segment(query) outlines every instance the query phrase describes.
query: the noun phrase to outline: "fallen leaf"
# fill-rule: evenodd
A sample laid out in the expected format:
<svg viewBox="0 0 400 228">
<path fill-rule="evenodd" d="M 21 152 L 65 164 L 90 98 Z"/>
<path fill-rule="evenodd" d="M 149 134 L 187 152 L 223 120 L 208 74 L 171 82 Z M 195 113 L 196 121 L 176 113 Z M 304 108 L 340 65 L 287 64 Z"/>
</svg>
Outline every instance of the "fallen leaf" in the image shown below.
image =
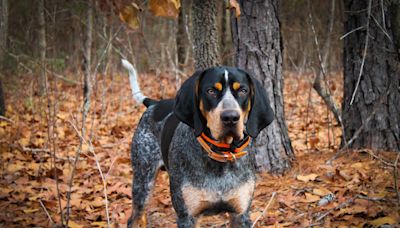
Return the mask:
<svg viewBox="0 0 400 228">
<path fill-rule="evenodd" d="M 381 226 L 387 224 L 392 225 L 397 223 L 397 221 L 391 217 L 387 216 L 386 217 L 382 217 L 369 222 L 369 224 L 373 225 L 374 226 Z"/>
<path fill-rule="evenodd" d="M 119 18 L 124 22 L 128 24 L 128 26 L 132 29 L 138 29 L 139 27 L 139 19 L 138 15 L 140 11 L 139 7 L 134 3 L 131 3 L 131 5 L 128 5 L 123 8 L 120 12 L 119 14 Z"/>
<path fill-rule="evenodd" d="M 239 3 L 238 4 L 237 0 L 230 0 L 229 3 L 230 8 L 236 9 L 235 10 L 235 16 L 238 17 L 241 15 L 241 11 Z"/>
<path fill-rule="evenodd" d="M 318 175 L 316 174 L 310 174 L 308 175 L 304 175 L 306 176 L 301 175 L 297 175 L 297 178 L 296 176 L 297 180 L 299 180 L 305 182 L 314 181 Z"/>
<path fill-rule="evenodd" d="M 150 0 L 149 3 L 149 10 L 156 16 L 173 18 L 177 18 L 179 14 L 180 2 L 180 0 Z"/>
</svg>

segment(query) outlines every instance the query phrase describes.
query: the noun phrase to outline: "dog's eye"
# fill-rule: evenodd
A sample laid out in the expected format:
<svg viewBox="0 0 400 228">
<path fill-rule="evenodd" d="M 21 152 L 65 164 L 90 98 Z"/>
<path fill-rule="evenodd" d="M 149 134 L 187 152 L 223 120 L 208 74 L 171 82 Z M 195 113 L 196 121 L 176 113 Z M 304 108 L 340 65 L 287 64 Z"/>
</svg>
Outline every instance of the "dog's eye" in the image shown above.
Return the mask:
<svg viewBox="0 0 400 228">
<path fill-rule="evenodd" d="M 241 88 L 239 91 L 239 95 L 246 95 L 248 92 L 249 91 L 245 88 Z"/>
<path fill-rule="evenodd" d="M 215 95 L 215 90 L 210 88 L 211 89 L 207 89 L 207 93 L 210 95 Z"/>
</svg>

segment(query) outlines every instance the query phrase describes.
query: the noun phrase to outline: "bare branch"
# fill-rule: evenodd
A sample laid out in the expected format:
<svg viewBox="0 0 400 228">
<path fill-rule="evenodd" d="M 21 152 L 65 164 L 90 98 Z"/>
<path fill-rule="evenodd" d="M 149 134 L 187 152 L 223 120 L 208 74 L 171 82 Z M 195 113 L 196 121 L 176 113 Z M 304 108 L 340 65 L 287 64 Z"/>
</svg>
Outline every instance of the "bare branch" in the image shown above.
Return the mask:
<svg viewBox="0 0 400 228">
<path fill-rule="evenodd" d="M 273 192 L 271 197 L 268 203 L 265 207 L 260 215 L 256 218 L 251 227 L 253 228 L 261 218 L 263 215 L 264 217 L 264 215 L 272 203 L 275 197 L 276 193 L 277 192 Z"/>
<path fill-rule="evenodd" d="M 363 73 L 364 66 L 368 48 L 369 40 L 369 28 L 371 13 L 372 4 L 372 0 L 369 0 L 368 10 L 368 14 L 366 28 L 365 44 L 364 46 L 362 62 L 360 68 L 358 79 L 350 102 L 350 105 L 352 105 L 354 101 L 356 93 L 358 89 L 361 79 L 361 77 Z"/>
</svg>

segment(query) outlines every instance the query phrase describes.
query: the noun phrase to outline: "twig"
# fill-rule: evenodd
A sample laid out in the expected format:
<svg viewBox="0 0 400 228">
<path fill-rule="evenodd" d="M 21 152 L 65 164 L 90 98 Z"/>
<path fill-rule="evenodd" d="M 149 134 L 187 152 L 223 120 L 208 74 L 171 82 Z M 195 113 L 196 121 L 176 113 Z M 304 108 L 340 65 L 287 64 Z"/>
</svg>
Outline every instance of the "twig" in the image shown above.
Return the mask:
<svg viewBox="0 0 400 228">
<path fill-rule="evenodd" d="M 324 213 L 315 220 L 317 222 L 321 221 L 324 218 L 332 212 L 339 209 L 346 207 L 354 202 L 355 198 L 356 198 L 358 197 L 354 197 L 344 202 L 333 208 L 328 210 L 328 211 Z"/>
<path fill-rule="evenodd" d="M 72 168 L 69 178 L 68 183 L 67 200 L 66 207 L 67 209 L 65 223 L 67 227 L 70 217 L 71 205 L 70 207 L 72 189 L 73 181 L 75 175 L 77 163 L 79 159 L 84 141 L 84 137 L 86 133 L 86 120 L 90 107 L 90 102 L 91 86 L 90 82 L 91 70 L 91 53 L 92 41 L 93 19 L 93 14 L 94 9 L 93 0 L 88 1 L 86 30 L 83 59 L 85 63 L 84 82 L 84 86 L 83 90 L 84 94 L 84 99 L 82 113 L 82 120 L 81 135 L 77 151 L 76 152 L 75 157 Z M 108 213 L 107 216 L 108 219 Z"/>
<path fill-rule="evenodd" d="M 341 41 L 343 39 L 352 33 L 362 29 L 366 26 L 361 26 L 359 27 L 354 29 L 348 32 L 339 38 Z"/>
<path fill-rule="evenodd" d="M 51 152 L 50 149 L 44 148 L 34 148 L 22 147 L 22 150 L 25 152 L 30 152 L 34 153 L 43 152 L 49 153 Z"/>
<path fill-rule="evenodd" d="M 335 160 L 340 156 L 346 152 L 347 152 L 347 148 L 352 145 L 352 144 L 358 137 L 365 127 L 367 126 L 374 116 L 376 111 L 376 109 L 373 110 L 373 111 L 363 124 L 359 127 L 350 140 L 347 141 L 347 143 L 345 139 L 345 145 L 330 159 L 325 163 L 327 164 L 331 164 L 333 160 Z"/>
<path fill-rule="evenodd" d="M 43 209 L 51 223 L 51 224 L 55 224 L 53 220 L 47 210 L 45 206 L 41 200 L 42 199 L 39 199 L 39 203 Z"/>
<path fill-rule="evenodd" d="M 1 120 L 14 124 L 14 121 L 13 120 L 1 115 L 0 116 L 0 120 Z"/>
<path fill-rule="evenodd" d="M 361 150 L 358 152 L 362 153 L 360 152 L 365 152 L 367 153 L 381 162 L 387 166 L 391 167 L 394 165 L 391 163 L 386 161 L 380 157 L 376 155 L 370 150 L 366 149 L 367 150 Z"/>
<path fill-rule="evenodd" d="M 262 212 L 256 219 L 253 223 L 251 227 L 253 228 L 260 219 L 263 215 L 264 217 L 264 215 L 272 203 L 275 197 L 276 193 L 277 192 L 273 192 L 271 197 L 268 203 L 265 207 Z"/>
<path fill-rule="evenodd" d="M 328 29 L 326 41 L 324 45 L 324 56 L 322 59 L 321 51 L 319 45 L 318 37 L 314 26 L 313 15 L 312 17 L 311 6 L 310 1 L 308 1 L 309 9 L 310 9 L 309 14 L 310 23 L 311 27 L 314 37 L 314 42 L 317 50 L 320 72 L 315 74 L 315 79 L 313 83 L 313 87 L 318 94 L 323 100 L 329 109 L 333 114 L 336 120 L 340 124 L 342 131 L 342 136 L 345 142 L 345 134 L 344 127 L 340 112 L 335 102 L 332 98 L 329 86 L 327 80 L 326 65 L 329 55 L 331 36 L 333 29 L 334 22 L 335 2 L 336 1 L 332 0 L 331 14 L 330 16 L 329 23 L 330 25 Z M 322 77 L 323 77 L 325 84 L 324 89 L 321 83 Z"/>
<path fill-rule="evenodd" d="M 368 14 L 366 28 L 366 32 L 365 43 L 363 53 L 362 63 L 361 64 L 359 74 L 355 88 L 351 98 L 350 105 L 352 105 L 354 101 L 356 93 L 358 89 L 361 79 L 361 77 L 363 73 L 364 66 L 368 48 L 369 40 L 369 27 L 371 14 L 371 10 L 372 0 L 369 0 L 368 9 Z"/>
<path fill-rule="evenodd" d="M 103 183 L 103 190 L 105 201 L 105 205 L 108 228 L 110 225 L 109 214 L 108 203 L 107 188 L 107 184 L 105 176 L 103 174 L 97 155 L 94 150 L 92 144 L 87 142 L 80 133 L 76 126 L 70 121 L 69 122 L 74 129 L 78 136 L 80 137 L 81 141 L 87 145 L 89 149 L 89 152 L 91 152 L 93 156 L 98 170 Z"/>
</svg>

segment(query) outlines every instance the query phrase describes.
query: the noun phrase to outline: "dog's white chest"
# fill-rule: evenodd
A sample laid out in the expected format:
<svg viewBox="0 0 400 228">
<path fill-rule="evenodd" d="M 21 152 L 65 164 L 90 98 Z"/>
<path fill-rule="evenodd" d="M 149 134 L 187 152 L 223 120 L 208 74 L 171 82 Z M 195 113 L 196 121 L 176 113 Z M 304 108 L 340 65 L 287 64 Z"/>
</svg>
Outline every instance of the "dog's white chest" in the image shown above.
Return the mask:
<svg viewBox="0 0 400 228">
<path fill-rule="evenodd" d="M 187 209 L 190 215 L 195 216 L 205 212 L 210 209 L 211 210 L 217 205 L 225 205 L 232 209 L 235 213 L 240 214 L 244 213 L 248 208 L 252 198 L 255 184 L 254 180 L 250 180 L 236 188 L 226 191 L 204 189 L 198 188 L 188 184 L 183 185 L 182 190 L 182 195 Z"/>
</svg>

